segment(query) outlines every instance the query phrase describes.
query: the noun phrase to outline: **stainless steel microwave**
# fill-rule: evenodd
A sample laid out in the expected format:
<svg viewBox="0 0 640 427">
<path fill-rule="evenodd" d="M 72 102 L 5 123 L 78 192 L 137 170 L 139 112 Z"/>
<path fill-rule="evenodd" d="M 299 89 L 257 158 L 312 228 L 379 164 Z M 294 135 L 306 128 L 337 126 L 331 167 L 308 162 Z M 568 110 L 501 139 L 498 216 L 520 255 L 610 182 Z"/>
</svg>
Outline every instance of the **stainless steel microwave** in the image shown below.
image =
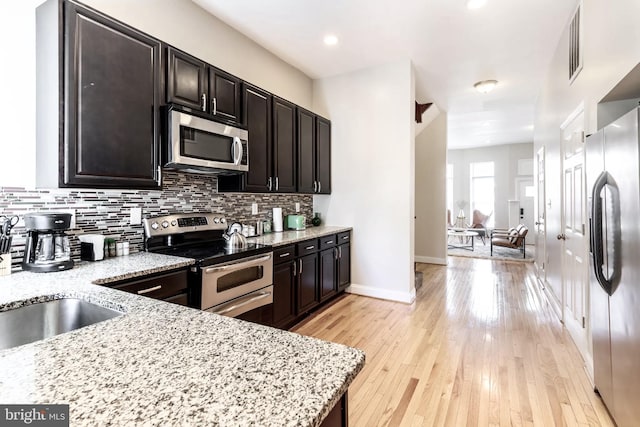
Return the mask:
<svg viewBox="0 0 640 427">
<path fill-rule="evenodd" d="M 164 167 L 197 173 L 214 174 L 235 173 L 248 171 L 249 166 L 248 149 L 248 130 L 221 123 L 174 108 L 169 108 L 167 120 L 167 141 L 166 154 Z"/>
</svg>

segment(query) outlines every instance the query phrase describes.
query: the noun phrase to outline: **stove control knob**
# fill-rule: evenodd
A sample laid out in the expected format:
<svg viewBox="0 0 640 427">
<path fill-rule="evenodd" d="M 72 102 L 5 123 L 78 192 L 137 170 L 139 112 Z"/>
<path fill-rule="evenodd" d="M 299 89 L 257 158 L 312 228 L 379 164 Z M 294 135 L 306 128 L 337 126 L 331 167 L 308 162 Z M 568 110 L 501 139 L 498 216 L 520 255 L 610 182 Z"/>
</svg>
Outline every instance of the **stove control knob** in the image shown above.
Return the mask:
<svg viewBox="0 0 640 427">
<path fill-rule="evenodd" d="M 151 225 L 151 227 L 153 230 L 157 230 L 159 228 L 159 224 L 157 222 L 153 222 Z"/>
<path fill-rule="evenodd" d="M 220 223 L 224 224 L 225 222 L 226 224 L 226 220 L 223 216 L 223 218 L 220 218 Z"/>
<path fill-rule="evenodd" d="M 162 227 L 165 228 L 169 227 L 169 222 L 165 220 L 165 221 L 162 222 Z"/>
<path fill-rule="evenodd" d="M 177 221 L 176 220 L 172 220 L 171 223 L 172 226 L 176 226 L 177 225 Z"/>
<path fill-rule="evenodd" d="M 216 224 L 220 223 L 220 218 L 216 217 L 214 219 L 214 223 Z"/>
</svg>

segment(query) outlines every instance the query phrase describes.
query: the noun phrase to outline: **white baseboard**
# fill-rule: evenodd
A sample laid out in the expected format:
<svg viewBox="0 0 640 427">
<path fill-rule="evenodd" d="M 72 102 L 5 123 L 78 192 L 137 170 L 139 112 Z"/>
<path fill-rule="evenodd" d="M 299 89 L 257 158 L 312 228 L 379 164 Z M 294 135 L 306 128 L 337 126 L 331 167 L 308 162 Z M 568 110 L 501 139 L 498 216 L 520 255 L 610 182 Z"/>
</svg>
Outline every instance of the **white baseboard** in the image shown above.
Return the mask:
<svg viewBox="0 0 640 427">
<path fill-rule="evenodd" d="M 393 301 L 411 304 L 415 299 L 415 287 L 410 292 L 401 292 L 392 290 L 376 288 L 352 283 L 346 290 L 347 293 Z"/>
<path fill-rule="evenodd" d="M 545 281 L 544 288 L 544 293 L 548 302 L 552 308 L 552 309 L 560 321 L 563 322 L 563 317 L 561 305 L 560 301 L 558 300 L 556 296 L 551 289 L 550 285 Z"/>
<path fill-rule="evenodd" d="M 414 258 L 415 262 L 431 264 L 443 265 L 447 265 L 447 263 L 446 258 L 427 257 L 423 256 L 419 256 L 415 255 Z"/>
</svg>

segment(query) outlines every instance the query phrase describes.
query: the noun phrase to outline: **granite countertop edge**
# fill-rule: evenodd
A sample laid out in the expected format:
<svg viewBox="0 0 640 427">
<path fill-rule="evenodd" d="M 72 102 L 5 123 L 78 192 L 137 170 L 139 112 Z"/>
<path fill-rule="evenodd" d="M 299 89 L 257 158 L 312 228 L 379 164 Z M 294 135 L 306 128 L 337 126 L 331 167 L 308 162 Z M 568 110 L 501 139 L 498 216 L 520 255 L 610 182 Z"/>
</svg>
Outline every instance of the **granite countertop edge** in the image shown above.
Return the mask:
<svg viewBox="0 0 640 427">
<path fill-rule="evenodd" d="M 303 230 L 286 230 L 282 232 L 273 232 L 254 237 L 248 237 L 249 241 L 261 244 L 270 245 L 274 248 L 291 244 L 306 240 L 327 236 L 332 234 L 336 234 L 353 230 L 353 228 L 348 226 L 319 226 L 315 227 L 310 227 Z"/>
<path fill-rule="evenodd" d="M 131 424 L 202 424 L 233 425 L 242 424 L 318 426 L 341 397 L 364 366 L 365 354 L 361 350 L 160 301 L 96 285 L 187 267 L 195 260 L 143 252 L 94 263 L 80 263 L 72 270 L 47 274 L 23 272 L 0 278 L 0 312 L 26 305 L 61 298 L 79 298 L 123 312 L 122 316 L 33 343 L 0 351 L 0 400 L 4 403 L 70 403 L 72 423 L 81 425 L 108 422 Z M 182 368 L 175 366 L 187 354 L 197 362 Z M 246 395 L 255 397 L 250 402 L 251 410 L 241 407 Z M 349 228 L 326 229 L 323 235 L 344 231 Z M 187 406 L 175 412 L 173 406 L 177 401 Z M 263 376 L 273 377 L 272 383 L 259 382 Z M 264 395 L 254 395 L 263 385 L 267 391 Z M 331 362 L 321 368 L 320 356 Z M 106 369 L 93 371 L 98 363 Z M 274 399 L 268 393 L 274 393 L 281 397 Z M 136 362 L 139 356 L 147 365 Z M 316 394 L 308 396 L 309 390 L 315 390 Z M 208 352 L 219 354 L 219 360 Z M 204 409 L 192 410 L 200 404 Z"/>
</svg>

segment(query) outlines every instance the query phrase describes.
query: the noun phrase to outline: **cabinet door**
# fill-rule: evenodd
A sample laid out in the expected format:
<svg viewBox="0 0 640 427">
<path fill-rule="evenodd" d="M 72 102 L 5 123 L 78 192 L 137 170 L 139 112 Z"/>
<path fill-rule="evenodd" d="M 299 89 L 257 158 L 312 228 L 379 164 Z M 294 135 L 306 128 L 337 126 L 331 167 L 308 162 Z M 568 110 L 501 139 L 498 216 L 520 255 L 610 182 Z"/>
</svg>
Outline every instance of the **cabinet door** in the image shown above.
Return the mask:
<svg viewBox="0 0 640 427">
<path fill-rule="evenodd" d="M 274 266 L 273 275 L 273 325 L 279 328 L 283 328 L 289 325 L 296 318 L 295 313 L 295 268 L 296 260 Z"/>
<path fill-rule="evenodd" d="M 319 271 L 319 280 L 320 300 L 321 302 L 334 295 L 337 291 L 336 275 L 337 255 L 338 249 L 334 247 L 329 249 L 324 250 L 319 253 L 320 270 Z"/>
<path fill-rule="evenodd" d="M 297 259 L 298 264 L 297 297 L 297 313 L 300 314 L 315 307 L 318 303 L 318 257 L 316 253 L 304 256 Z"/>
<path fill-rule="evenodd" d="M 174 103 L 186 106 L 201 111 L 206 111 L 207 77 L 207 68 L 205 63 L 193 57 L 173 48 L 169 47 L 167 50 L 168 73 L 167 78 L 167 102 Z"/>
<path fill-rule="evenodd" d="M 338 246 L 338 291 L 341 291 L 348 287 L 351 281 L 350 276 L 351 271 L 350 256 L 350 244 L 345 244 Z"/>
<path fill-rule="evenodd" d="M 241 110 L 240 101 L 240 80 L 237 78 L 223 71 L 209 66 L 209 112 L 217 118 L 235 123 L 239 123 Z"/>
<path fill-rule="evenodd" d="M 331 194 L 331 122 L 328 120 L 321 117 L 317 117 L 316 124 L 316 179 L 318 182 L 318 193 L 325 194 Z"/>
<path fill-rule="evenodd" d="M 75 187 L 146 188 L 159 186 L 159 174 L 157 170 L 159 163 L 160 98 L 161 76 L 160 72 L 161 46 L 159 41 L 99 14 L 85 9 L 71 2 L 65 2 L 65 33 L 64 37 L 65 59 L 64 85 L 65 89 L 63 126 L 65 163 L 60 182 L 61 186 Z"/>
<path fill-rule="evenodd" d="M 274 97 L 273 106 L 273 136 L 274 140 L 273 144 L 274 162 L 274 190 L 280 192 L 296 192 L 296 144 L 295 121 L 295 105 L 279 98 Z"/>
<path fill-rule="evenodd" d="M 315 144 L 315 114 L 298 107 L 297 112 L 297 139 L 298 143 L 297 147 L 298 151 L 297 162 L 298 175 L 297 176 L 297 191 L 301 193 L 315 193 L 317 186 L 315 175 L 315 164 L 316 157 L 314 152 Z"/>
<path fill-rule="evenodd" d="M 249 134 L 249 171 L 246 175 L 246 182 L 245 190 L 253 192 L 267 192 L 270 190 L 268 186 L 270 178 L 272 178 L 272 136 L 271 132 L 272 104 L 272 96 L 268 93 L 246 83 L 243 85 L 244 111 L 244 118 Z"/>
</svg>

